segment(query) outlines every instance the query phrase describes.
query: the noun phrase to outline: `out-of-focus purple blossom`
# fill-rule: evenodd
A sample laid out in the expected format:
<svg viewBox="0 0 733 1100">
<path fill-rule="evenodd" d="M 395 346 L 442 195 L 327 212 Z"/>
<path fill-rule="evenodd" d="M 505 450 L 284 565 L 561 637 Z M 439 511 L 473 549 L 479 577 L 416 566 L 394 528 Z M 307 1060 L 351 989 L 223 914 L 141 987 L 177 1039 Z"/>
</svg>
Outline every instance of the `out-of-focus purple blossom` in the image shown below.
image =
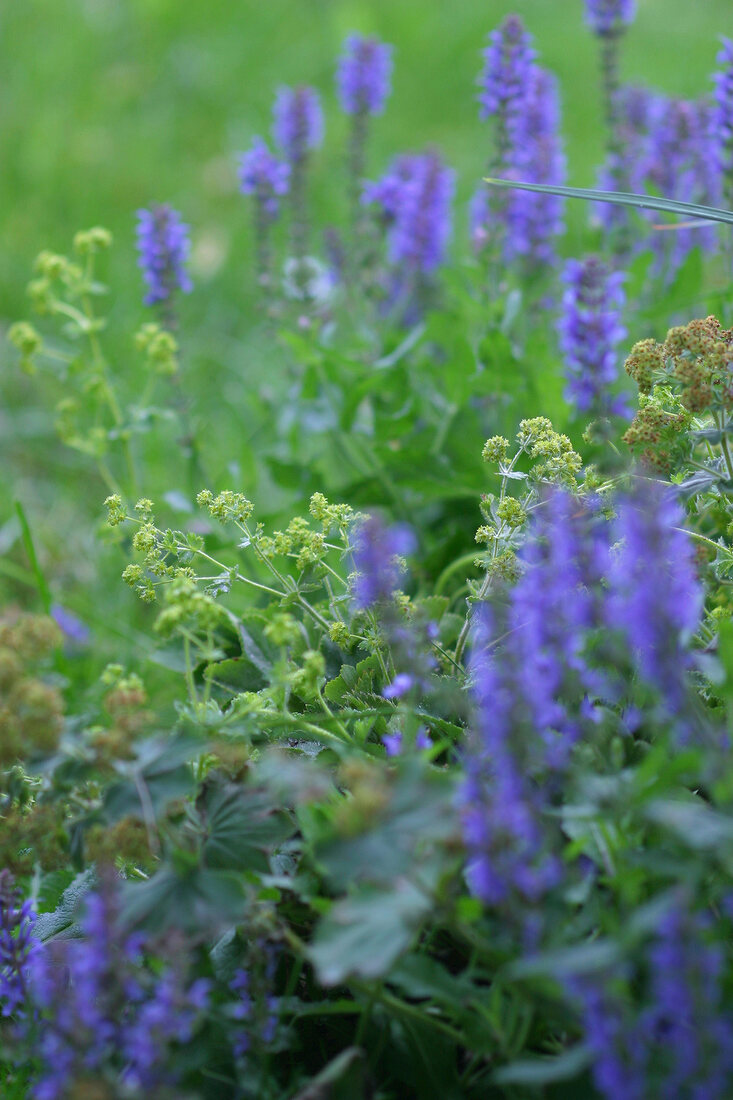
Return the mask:
<svg viewBox="0 0 733 1100">
<path fill-rule="evenodd" d="M 711 127 L 711 109 L 707 103 L 669 100 L 657 107 L 652 116 L 648 137 L 638 165 L 638 176 L 645 189 L 669 198 L 715 206 L 720 203 L 720 180 L 717 150 Z M 715 245 L 716 227 L 704 226 L 652 231 L 650 239 L 657 258 L 657 265 L 671 279 L 692 248 L 698 245 L 707 250 Z M 655 225 L 660 215 L 649 212 L 646 219 Z"/>
<path fill-rule="evenodd" d="M 561 316 L 558 322 L 560 346 L 565 358 L 567 386 L 566 397 L 580 413 L 601 416 L 624 413 L 625 403 L 611 392 L 619 377 L 617 346 L 627 333 L 621 321 L 625 297 L 623 289 L 624 273 L 610 270 L 600 258 L 592 256 L 581 261 L 569 260 L 562 277 L 565 285 Z"/>
<path fill-rule="evenodd" d="M 509 15 L 498 29 L 491 32 L 487 48 L 483 51 L 484 67 L 479 79 L 480 89 L 479 93 L 480 115 L 481 119 L 498 118 L 502 126 L 510 132 L 519 121 L 536 56 L 531 38 L 518 15 Z"/>
<path fill-rule="evenodd" d="M 351 35 L 345 41 L 343 53 L 339 61 L 336 79 L 340 103 L 345 113 L 353 115 L 380 114 L 391 91 L 392 57 L 392 47 L 374 38 Z"/>
<path fill-rule="evenodd" d="M 59 604 L 53 604 L 51 608 L 51 615 L 68 641 L 80 646 L 87 644 L 90 636 L 90 631 L 86 624 L 73 613 L 66 608 Z"/>
<path fill-rule="evenodd" d="M 390 684 L 385 687 L 382 693 L 386 699 L 400 698 L 409 692 L 414 685 L 414 677 L 408 673 L 399 673 L 394 678 Z"/>
<path fill-rule="evenodd" d="M 560 132 L 560 113 L 557 81 L 549 71 L 535 67 L 530 74 L 525 108 L 521 120 L 514 157 L 513 175 L 526 182 L 560 185 L 566 181 L 566 163 Z M 517 258 L 535 263 L 551 263 L 555 257 L 553 241 L 564 229 L 563 213 L 564 201 L 556 195 L 515 191 L 509 194 L 504 212 L 506 227 L 504 256 L 507 263 Z"/>
<path fill-rule="evenodd" d="M 714 96 L 715 104 L 712 119 L 713 140 L 717 150 L 718 167 L 724 178 L 726 195 L 730 198 L 733 194 L 733 39 L 722 37 L 722 48 L 717 57 L 719 69 L 713 77 L 715 87 Z"/>
<path fill-rule="evenodd" d="M 359 527 L 355 535 L 352 549 L 354 566 L 357 574 L 353 584 L 353 593 L 356 607 L 361 610 L 371 607 L 375 604 L 390 599 L 399 585 L 403 572 L 403 567 L 399 559 L 411 553 L 414 548 L 414 537 L 409 528 L 402 526 L 385 527 L 379 519 L 371 517 Z"/>
<path fill-rule="evenodd" d="M 242 193 L 253 195 L 257 204 L 268 219 L 276 218 L 279 209 L 279 199 L 289 191 L 290 165 L 279 160 L 272 154 L 262 137 L 255 137 L 249 150 L 239 157 L 239 173 L 240 189 Z"/>
<path fill-rule="evenodd" d="M 35 915 L 29 902 L 23 900 L 10 872 L 4 868 L 0 873 L 0 1016 L 7 1017 L 24 1014 L 26 1007 L 29 965 L 39 946 L 34 934 Z"/>
<path fill-rule="evenodd" d="M 641 676 L 657 692 L 666 714 L 682 718 L 685 696 L 685 672 L 690 666 L 690 659 L 684 643 L 697 627 L 702 606 L 701 587 L 695 572 L 690 537 L 682 530 L 683 514 L 674 494 L 658 482 L 641 482 L 634 495 L 619 501 L 614 533 L 618 548 L 612 559 L 608 615 L 609 625 L 623 632 L 636 658 Z"/>
<path fill-rule="evenodd" d="M 210 984 L 205 978 L 188 983 L 187 968 L 169 961 L 156 976 L 144 965 L 145 936 L 125 934 L 118 925 L 116 892 L 109 881 L 101 890 L 87 895 L 79 939 L 53 942 L 34 951 L 30 964 L 28 986 L 33 1012 L 29 1026 L 38 1063 L 38 1075 L 33 1087 L 35 1100 L 56 1100 L 67 1095 L 72 1082 L 94 1070 L 119 1072 L 128 1088 L 149 1090 L 176 1082 L 176 1071 L 169 1056 L 171 1045 L 188 1042 L 207 1006 Z"/>
<path fill-rule="evenodd" d="M 467 878 L 471 891 L 488 905 L 503 906 L 516 894 L 525 902 L 536 902 L 559 880 L 560 866 L 547 850 L 538 791 L 523 765 L 516 705 L 521 696 L 515 670 L 507 659 L 492 652 L 494 625 L 488 608 L 482 608 L 475 618 L 472 645 L 471 678 L 476 709 L 476 726 L 473 743 L 465 760 L 465 779 L 459 796 L 464 838 L 468 851 Z"/>
<path fill-rule="evenodd" d="M 319 147 L 323 142 L 324 128 L 322 108 L 318 94 L 311 86 L 281 87 L 277 94 L 273 110 L 273 136 L 291 165 L 297 165 L 303 161 L 309 151 Z"/>
<path fill-rule="evenodd" d="M 635 16 L 635 0 L 585 0 L 585 11 L 587 24 L 595 34 L 602 36 L 613 36 L 620 33 L 631 24 Z"/>
<path fill-rule="evenodd" d="M 641 170 L 650 131 L 667 103 L 666 97 L 640 86 L 623 86 L 616 90 L 613 111 L 615 132 L 613 136 L 612 147 L 598 173 L 597 180 L 598 190 L 638 192 L 644 189 Z M 594 217 L 607 235 L 619 240 L 623 236 L 630 238 L 633 213 L 627 208 L 610 203 L 595 203 L 593 207 Z M 638 227 L 635 231 L 637 237 L 639 232 Z"/>
<path fill-rule="evenodd" d="M 138 210 L 137 244 L 139 253 L 139 264 L 149 291 L 144 300 L 147 305 L 168 300 L 176 288 L 189 293 L 192 289 L 192 283 L 184 267 L 190 252 L 190 231 L 178 212 L 168 205 L 159 205 L 151 208 Z"/>
<path fill-rule="evenodd" d="M 688 913 L 677 903 L 666 913 L 646 951 L 634 983 L 642 997 L 642 1006 L 635 1011 L 631 997 L 624 993 L 634 976 L 627 965 L 616 974 L 578 977 L 569 983 L 568 993 L 581 1005 L 585 1041 L 593 1057 L 593 1079 L 598 1090 L 606 1100 L 645 1100 L 650 1096 L 721 1100 L 730 1095 L 733 1084 L 733 1016 L 728 1009 L 724 985 L 724 955 L 719 945 L 709 940 L 708 921 L 704 916 Z"/>
<path fill-rule="evenodd" d="M 385 734 L 382 739 L 382 742 L 385 747 L 387 757 L 391 758 L 401 755 L 404 749 L 404 739 L 401 731 L 397 731 L 391 734 Z M 415 737 L 415 748 L 418 750 L 423 750 L 431 748 L 433 743 L 425 727 L 418 727 Z"/>
<path fill-rule="evenodd" d="M 380 206 L 387 226 L 388 255 L 391 263 L 410 272 L 428 275 L 433 274 L 443 261 L 451 231 L 451 207 L 455 183 L 455 173 L 434 153 L 398 156 L 384 178 L 365 188 L 362 201 L 367 204 L 375 203 Z"/>
</svg>

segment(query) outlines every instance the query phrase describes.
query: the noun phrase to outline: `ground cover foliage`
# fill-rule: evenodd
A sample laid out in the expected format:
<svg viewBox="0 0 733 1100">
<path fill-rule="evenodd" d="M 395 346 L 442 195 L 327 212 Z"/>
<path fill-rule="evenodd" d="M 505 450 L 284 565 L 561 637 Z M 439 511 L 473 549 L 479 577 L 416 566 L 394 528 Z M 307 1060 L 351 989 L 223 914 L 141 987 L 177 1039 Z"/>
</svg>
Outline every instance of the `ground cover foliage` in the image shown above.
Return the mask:
<svg viewBox="0 0 733 1100">
<path fill-rule="evenodd" d="M 137 244 L 146 315 L 135 332 L 115 333 L 109 250 L 130 247 L 99 227 L 77 232 L 65 253 L 42 251 L 29 274 L 28 313 L 8 330 L 14 370 L 54 419 L 59 460 L 84 473 L 77 531 L 51 549 L 39 543 L 37 516 L 18 493 L 1 570 L 12 597 L 0 616 L 0 1035 L 3 1096 L 44 1100 L 128 1098 L 667 1097 L 726 1098 L 733 1085 L 731 967 L 733 792 L 729 735 L 733 694 L 733 456 L 733 329 L 729 329 L 730 226 L 597 202 L 577 250 L 565 240 L 567 206 L 559 195 L 475 185 L 462 243 L 455 229 L 457 174 L 438 148 L 409 149 L 374 171 L 369 142 L 387 108 L 395 60 L 388 43 L 352 34 L 334 68 L 346 135 L 347 214 L 337 227 L 318 222 L 311 165 L 330 125 L 315 87 L 278 88 L 271 137 L 256 137 L 238 159 L 239 185 L 253 218 L 251 279 L 273 375 L 237 405 L 235 391 L 218 395 L 246 438 L 235 456 L 221 454 L 194 401 L 182 303 L 198 291 L 189 266 L 196 228 L 168 203 L 139 210 Z M 584 20 L 602 81 L 606 151 L 599 186 L 731 210 L 733 195 L 733 42 L 722 39 L 716 72 L 694 101 L 622 83 L 618 64 L 635 19 L 632 0 L 587 0 Z M 486 175 L 557 188 L 567 176 L 558 87 L 521 18 L 510 15 L 488 36 L 478 80 L 478 109 L 490 147 Z M 85 569 L 97 614 L 69 608 L 62 593 Z M 65 557 L 85 546 L 95 568 Z"/>
</svg>

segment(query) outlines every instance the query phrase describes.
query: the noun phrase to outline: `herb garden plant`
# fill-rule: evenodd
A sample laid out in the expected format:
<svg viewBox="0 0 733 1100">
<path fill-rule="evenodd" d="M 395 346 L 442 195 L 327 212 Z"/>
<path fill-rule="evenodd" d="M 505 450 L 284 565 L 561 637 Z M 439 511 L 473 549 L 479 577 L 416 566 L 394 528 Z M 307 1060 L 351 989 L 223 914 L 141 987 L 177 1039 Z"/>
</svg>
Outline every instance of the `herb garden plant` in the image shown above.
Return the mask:
<svg viewBox="0 0 733 1100">
<path fill-rule="evenodd" d="M 9 328 L 16 364 L 53 406 L 60 445 L 77 451 L 99 505 L 98 553 L 113 564 L 132 638 L 119 659 L 116 614 L 94 630 L 60 600 L 62 567 L 49 568 L 29 508 L 15 502 L 18 548 L 3 567 L 19 591 L 0 617 L 0 1074 L 2 1097 L 42 1100 L 394 1100 L 467 1097 L 723 1100 L 733 1092 L 733 624 L 733 329 L 728 329 L 733 186 L 733 43 L 724 38 L 711 94 L 689 103 L 619 82 L 618 55 L 634 15 L 632 0 L 586 0 L 586 20 L 599 46 L 608 145 L 582 253 L 570 256 L 564 239 L 566 174 L 557 86 L 516 15 L 490 34 L 479 82 L 480 114 L 491 134 L 483 179 L 451 244 L 455 175 L 436 148 L 400 153 L 379 175 L 368 141 L 389 96 L 393 51 L 377 39 L 350 35 L 337 68 L 337 89 L 349 126 L 343 225 L 314 223 L 309 168 L 326 132 L 319 94 L 311 86 L 283 87 L 276 94 L 272 145 L 258 136 L 239 160 L 239 182 L 254 219 L 253 275 L 269 342 L 278 347 L 283 374 L 242 397 L 243 462 L 223 452 L 193 401 L 179 295 L 192 291 L 189 226 L 169 204 L 139 210 L 137 242 L 149 314 L 118 344 L 103 278 L 112 235 L 100 227 L 77 233 L 68 255 L 42 251 L 27 290 L 35 316 Z"/>
</svg>

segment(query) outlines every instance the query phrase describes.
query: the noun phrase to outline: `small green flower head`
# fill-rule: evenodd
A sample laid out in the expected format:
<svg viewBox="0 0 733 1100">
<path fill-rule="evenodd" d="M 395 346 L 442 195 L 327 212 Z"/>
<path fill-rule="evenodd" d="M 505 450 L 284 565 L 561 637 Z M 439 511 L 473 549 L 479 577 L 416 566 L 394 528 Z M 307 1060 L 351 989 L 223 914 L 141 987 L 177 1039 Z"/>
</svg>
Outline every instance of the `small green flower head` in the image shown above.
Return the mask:
<svg viewBox="0 0 733 1100">
<path fill-rule="evenodd" d="M 503 463 L 506 459 L 509 446 L 509 442 L 505 437 L 497 435 L 487 439 L 482 452 L 483 459 L 487 462 L 492 462 Z"/>
<path fill-rule="evenodd" d="M 135 505 L 135 511 L 145 520 L 150 522 L 153 518 L 153 502 L 147 498 L 140 498 Z"/>
<path fill-rule="evenodd" d="M 343 648 L 347 647 L 350 643 L 351 635 L 347 626 L 344 622 L 338 621 L 331 624 L 329 628 L 329 637 L 335 644 Z"/>
<path fill-rule="evenodd" d="M 497 517 L 512 528 L 518 528 L 524 525 L 527 517 L 526 513 L 520 503 L 514 497 L 507 497 L 497 506 Z"/>
<path fill-rule="evenodd" d="M 303 666 L 292 674 L 292 682 L 294 690 L 300 695 L 306 698 L 314 698 L 318 693 L 319 685 L 325 677 L 325 659 L 319 651 L 307 650 L 303 656 Z"/>
<path fill-rule="evenodd" d="M 224 523 L 231 519 L 237 522 L 245 522 L 252 514 L 253 506 L 250 500 L 242 494 L 229 490 L 225 490 L 214 497 L 209 490 L 202 490 L 197 497 L 197 501 L 202 507 L 206 507 L 212 516 Z"/>
<path fill-rule="evenodd" d="M 27 293 L 32 303 L 33 309 L 40 314 L 46 314 L 52 311 L 53 303 L 53 296 L 51 289 L 50 280 L 45 277 L 32 280 L 28 283 L 27 289 Z"/>
<path fill-rule="evenodd" d="M 67 257 L 44 249 L 37 257 L 34 266 L 35 271 L 45 278 L 51 280 L 60 279 L 68 275 L 71 266 Z"/>
<path fill-rule="evenodd" d="M 14 323 L 8 331 L 8 339 L 21 353 L 25 358 L 29 358 L 39 351 L 42 346 L 42 338 L 35 328 L 30 324 L 24 321 Z"/>
<path fill-rule="evenodd" d="M 156 526 L 149 522 L 144 522 L 133 537 L 132 544 L 135 550 L 147 556 L 156 551 L 158 547 L 158 534 Z"/>
<path fill-rule="evenodd" d="M 126 512 L 121 498 L 118 494 L 114 494 L 107 497 L 104 503 L 108 513 L 107 518 L 108 526 L 113 527 L 117 526 L 126 521 Z"/>
<path fill-rule="evenodd" d="M 298 640 L 300 633 L 298 624 L 294 617 L 286 612 L 274 616 L 269 620 L 264 628 L 265 636 L 275 645 L 284 647 L 292 645 Z"/>
<path fill-rule="evenodd" d="M 140 328 L 135 337 L 136 346 L 146 354 L 149 368 L 155 373 L 167 376 L 173 376 L 178 371 L 178 344 L 173 334 L 154 323 L 147 323 Z"/>
<path fill-rule="evenodd" d="M 77 232 L 73 240 L 73 246 L 75 251 L 80 255 L 89 255 L 111 247 L 113 240 L 111 232 L 103 227 L 93 227 L 91 229 Z"/>
</svg>

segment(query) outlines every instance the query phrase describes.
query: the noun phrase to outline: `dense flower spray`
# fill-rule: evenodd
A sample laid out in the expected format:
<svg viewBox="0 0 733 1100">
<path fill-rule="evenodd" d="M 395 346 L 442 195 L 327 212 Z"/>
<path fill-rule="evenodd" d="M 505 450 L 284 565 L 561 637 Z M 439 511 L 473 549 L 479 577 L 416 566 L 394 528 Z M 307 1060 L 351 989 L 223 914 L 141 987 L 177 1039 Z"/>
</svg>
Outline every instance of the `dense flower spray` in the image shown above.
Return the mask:
<svg viewBox="0 0 733 1100">
<path fill-rule="evenodd" d="M 145 300 L 146 304 L 169 302 L 176 288 L 189 293 L 193 288 L 185 267 L 190 251 L 189 227 L 182 221 L 180 214 L 167 204 L 138 211 L 137 241 L 139 254 L 139 263 L 149 290 Z"/>
<path fill-rule="evenodd" d="M 324 133 L 323 113 L 318 93 L 312 88 L 305 86 L 279 88 L 273 109 L 273 136 L 283 153 L 290 168 L 290 193 L 292 216 L 292 242 L 294 257 L 300 265 L 307 254 L 308 232 L 306 183 L 308 154 L 322 144 Z"/>
<path fill-rule="evenodd" d="M 485 64 L 480 83 L 481 117 L 492 121 L 494 148 L 489 167 L 490 173 L 536 183 L 559 184 L 565 180 L 565 162 L 559 128 L 559 101 L 557 83 L 551 74 L 535 65 L 536 55 L 529 36 L 518 17 L 510 16 L 490 37 L 490 43 L 484 54 Z M 472 200 L 470 213 L 473 244 L 479 250 L 500 242 L 505 263 L 520 260 L 534 264 L 551 261 L 554 255 L 551 241 L 562 229 L 563 201 L 551 195 L 537 195 L 519 191 L 493 196 L 482 186 Z"/>
<path fill-rule="evenodd" d="M 280 200 L 289 191 L 290 165 L 274 157 L 263 138 L 255 137 L 249 150 L 240 156 L 239 173 L 240 189 L 242 193 L 253 196 L 254 202 L 254 219 L 257 254 L 257 271 L 260 282 L 266 285 L 270 277 L 269 236 L 270 225 L 279 212 Z"/>
<path fill-rule="evenodd" d="M 567 263 L 563 277 L 565 285 L 561 317 L 558 322 L 560 345 L 565 357 L 567 386 L 566 397 L 580 414 L 601 417 L 624 412 L 624 401 L 612 395 L 611 388 L 619 377 L 617 347 L 626 334 L 621 320 L 625 298 L 623 289 L 624 273 L 611 271 L 599 257 L 591 256 L 581 261 L 572 260 Z"/>
<path fill-rule="evenodd" d="M 729 208 L 733 207 L 733 39 L 722 38 L 722 48 L 717 57 L 719 69 L 714 76 L 714 109 L 712 117 L 712 139 L 716 147 L 718 169 L 722 175 L 724 192 Z"/>
<path fill-rule="evenodd" d="M 488 905 L 501 907 L 514 901 L 535 903 L 558 881 L 559 867 L 552 854 L 550 810 L 559 787 L 558 782 L 573 766 L 575 747 L 593 740 L 605 706 L 626 706 L 631 691 L 639 700 L 639 714 L 663 715 L 680 741 L 689 740 L 693 726 L 688 707 L 689 636 L 697 625 L 701 605 L 700 590 L 692 568 L 689 539 L 680 528 L 679 507 L 667 489 L 640 479 L 633 492 L 619 499 L 613 521 L 578 498 L 558 491 L 542 500 L 521 558 L 522 572 L 515 584 L 494 604 L 480 605 L 472 626 L 470 679 L 475 706 L 474 726 L 465 759 L 466 778 L 461 795 L 464 835 L 469 855 L 468 875 L 472 891 Z"/>
<path fill-rule="evenodd" d="M 28 993 L 29 1008 L 24 1026 L 39 1067 L 33 1090 L 34 1100 L 61 1100 L 77 1078 L 83 1078 L 91 1071 L 114 1071 L 130 1090 L 151 1090 L 177 1081 L 169 1053 L 172 1045 L 189 1042 L 208 1003 L 210 983 L 203 978 L 190 982 L 181 960 L 171 961 L 156 975 L 144 963 L 145 936 L 123 933 L 118 924 L 116 895 L 109 881 L 100 891 L 88 894 L 81 923 L 82 938 L 55 942 L 33 951 L 29 970 Z"/>
</svg>

